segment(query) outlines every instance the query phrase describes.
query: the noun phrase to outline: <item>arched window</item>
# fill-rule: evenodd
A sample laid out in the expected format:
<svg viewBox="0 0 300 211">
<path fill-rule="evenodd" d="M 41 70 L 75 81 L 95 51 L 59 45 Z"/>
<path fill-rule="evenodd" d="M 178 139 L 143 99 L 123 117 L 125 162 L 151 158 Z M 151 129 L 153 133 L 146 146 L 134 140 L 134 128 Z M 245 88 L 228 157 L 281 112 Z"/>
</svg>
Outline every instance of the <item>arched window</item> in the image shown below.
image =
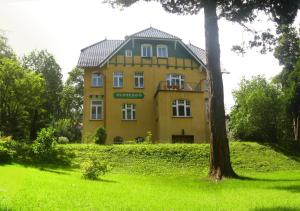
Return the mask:
<svg viewBox="0 0 300 211">
<path fill-rule="evenodd" d="M 174 100 L 172 104 L 172 113 L 174 117 L 191 117 L 191 113 L 190 102 L 191 101 L 187 100 L 177 99 L 179 100 Z"/>
<path fill-rule="evenodd" d="M 102 74 L 98 73 L 92 73 L 92 87 L 103 87 L 103 78 Z"/>
<path fill-rule="evenodd" d="M 171 73 L 173 74 L 168 74 L 167 77 L 167 84 L 168 88 L 173 89 L 183 89 L 184 87 L 184 75 L 178 74 Z"/>
</svg>

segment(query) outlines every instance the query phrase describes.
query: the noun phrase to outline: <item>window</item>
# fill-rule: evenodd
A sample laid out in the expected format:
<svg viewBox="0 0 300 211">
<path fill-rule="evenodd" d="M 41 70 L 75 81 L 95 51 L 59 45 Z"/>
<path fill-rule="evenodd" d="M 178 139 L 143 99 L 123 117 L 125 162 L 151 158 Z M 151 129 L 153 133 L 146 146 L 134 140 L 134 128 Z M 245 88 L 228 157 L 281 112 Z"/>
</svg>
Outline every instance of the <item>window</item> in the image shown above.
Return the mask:
<svg viewBox="0 0 300 211">
<path fill-rule="evenodd" d="M 158 45 L 157 48 L 157 57 L 166 58 L 168 57 L 168 49 L 166 45 Z"/>
<path fill-rule="evenodd" d="M 103 118 L 102 112 L 103 104 L 102 100 L 91 100 L 91 120 L 99 120 Z"/>
<path fill-rule="evenodd" d="M 186 100 L 174 100 L 172 104 L 172 109 L 174 118 L 175 117 L 190 117 L 191 115 L 190 105 L 190 101 Z"/>
<path fill-rule="evenodd" d="M 148 44 L 142 44 L 141 47 L 141 56 L 144 57 L 152 57 L 152 45 Z"/>
<path fill-rule="evenodd" d="M 184 87 L 184 76 L 179 74 L 169 74 L 167 77 L 167 85 L 169 89 L 183 89 Z"/>
<path fill-rule="evenodd" d="M 122 111 L 123 120 L 135 120 L 136 118 L 136 108 L 135 104 L 123 104 Z"/>
<path fill-rule="evenodd" d="M 92 73 L 92 86 L 95 87 L 102 87 L 103 85 L 103 79 L 102 74 L 98 73 Z"/>
<path fill-rule="evenodd" d="M 125 50 L 125 56 L 128 57 L 132 57 L 132 50 Z"/>
<path fill-rule="evenodd" d="M 134 76 L 135 88 L 144 88 L 144 76 L 143 72 L 135 72 Z"/>
<path fill-rule="evenodd" d="M 121 72 L 114 72 L 113 75 L 113 87 L 115 87 L 119 88 L 123 87 L 123 73 Z"/>
</svg>

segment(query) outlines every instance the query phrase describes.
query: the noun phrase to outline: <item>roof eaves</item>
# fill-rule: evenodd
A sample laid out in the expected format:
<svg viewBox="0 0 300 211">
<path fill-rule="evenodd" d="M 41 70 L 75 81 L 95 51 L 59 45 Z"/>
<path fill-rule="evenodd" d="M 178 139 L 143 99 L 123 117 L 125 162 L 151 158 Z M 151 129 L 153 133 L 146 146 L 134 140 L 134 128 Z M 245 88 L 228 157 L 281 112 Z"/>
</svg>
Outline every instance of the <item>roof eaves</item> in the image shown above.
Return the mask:
<svg viewBox="0 0 300 211">
<path fill-rule="evenodd" d="M 203 61 L 199 58 L 198 57 L 198 56 L 194 54 L 190 48 L 185 45 L 187 44 L 185 44 L 181 41 L 180 40 L 181 45 L 196 59 L 201 65 L 202 63 L 202 65 L 207 71 L 207 68 Z"/>
<path fill-rule="evenodd" d="M 119 47 L 118 47 L 113 51 L 101 62 L 99 62 L 101 63 L 96 66 L 99 66 L 101 68 L 106 62 L 114 56 L 116 52 L 117 52 L 131 40 L 132 39 L 127 39 L 122 41 L 124 42 L 120 44 Z"/>
</svg>

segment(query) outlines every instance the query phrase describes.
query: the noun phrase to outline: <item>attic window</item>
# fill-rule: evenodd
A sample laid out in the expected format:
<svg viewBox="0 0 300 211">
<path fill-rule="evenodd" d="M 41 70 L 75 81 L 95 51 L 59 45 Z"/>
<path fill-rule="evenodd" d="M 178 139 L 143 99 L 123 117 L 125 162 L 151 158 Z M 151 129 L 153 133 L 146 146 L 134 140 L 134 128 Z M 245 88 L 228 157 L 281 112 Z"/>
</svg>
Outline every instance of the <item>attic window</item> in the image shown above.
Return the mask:
<svg viewBox="0 0 300 211">
<path fill-rule="evenodd" d="M 167 58 L 168 56 L 168 49 L 166 45 L 158 45 L 157 48 L 157 57 L 163 58 Z"/>
<path fill-rule="evenodd" d="M 132 57 L 132 50 L 125 50 L 125 56 L 128 57 Z"/>
<path fill-rule="evenodd" d="M 152 57 L 152 45 L 148 44 L 142 44 L 141 47 L 141 56 L 144 57 Z"/>
</svg>

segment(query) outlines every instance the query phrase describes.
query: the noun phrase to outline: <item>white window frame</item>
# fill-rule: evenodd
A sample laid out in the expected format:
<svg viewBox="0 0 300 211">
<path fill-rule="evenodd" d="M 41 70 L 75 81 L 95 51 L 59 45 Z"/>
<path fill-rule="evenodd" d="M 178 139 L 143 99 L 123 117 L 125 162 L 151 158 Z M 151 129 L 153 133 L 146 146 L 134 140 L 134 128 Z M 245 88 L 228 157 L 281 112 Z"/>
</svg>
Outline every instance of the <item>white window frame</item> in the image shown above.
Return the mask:
<svg viewBox="0 0 300 211">
<path fill-rule="evenodd" d="M 132 57 L 132 50 L 125 50 L 125 56 L 128 57 Z"/>
<path fill-rule="evenodd" d="M 142 44 L 141 47 L 141 57 L 152 57 L 153 53 L 152 52 L 152 45 L 150 44 Z M 150 55 L 144 55 L 143 47 L 144 48 L 150 48 Z"/>
<path fill-rule="evenodd" d="M 144 88 L 144 72 L 135 72 L 134 75 L 134 88 Z"/>
<path fill-rule="evenodd" d="M 103 87 L 103 75 L 101 73 L 93 72 L 92 75 L 92 87 Z M 94 85 L 94 81 L 96 82 Z"/>
<path fill-rule="evenodd" d="M 180 74 L 170 73 L 172 74 L 168 74 L 166 79 L 167 83 L 167 87 L 168 85 L 169 89 L 172 89 L 174 86 L 174 89 L 178 88 L 179 89 L 183 89 L 184 87 L 184 75 Z"/>
<path fill-rule="evenodd" d="M 99 99 L 92 99 L 90 102 L 90 119 L 93 120 L 102 120 L 103 118 L 103 100 Z M 94 110 L 96 111 L 95 118 L 93 116 L 93 107 L 97 108 Z M 94 105 L 93 106 L 93 102 L 100 102 L 100 104 Z M 100 114 L 98 113 L 98 109 L 100 106 Z M 99 114 L 99 118 L 98 116 Z"/>
<path fill-rule="evenodd" d="M 117 71 L 118 72 L 113 72 L 113 87 L 116 88 L 121 88 L 125 85 L 124 84 L 123 72 Z"/>
<path fill-rule="evenodd" d="M 157 57 L 160 58 L 168 58 L 168 46 L 166 45 L 157 45 Z M 164 55 L 160 55 L 160 49 L 165 49 L 165 53 L 167 54 Z"/>
<path fill-rule="evenodd" d="M 123 104 L 122 107 L 122 119 L 125 120 L 136 120 L 136 105 L 134 104 Z"/>
<path fill-rule="evenodd" d="M 172 102 L 172 116 L 175 117 L 191 117 L 191 110 L 190 101 L 188 100 L 181 99 L 177 99 Z M 180 115 L 179 112 L 179 107 L 182 106 L 183 106 L 184 111 L 184 115 Z M 176 113 L 174 116 L 174 111 L 173 113 L 174 107 L 176 109 Z M 188 113 L 188 109 L 189 111 L 189 116 Z"/>
</svg>

